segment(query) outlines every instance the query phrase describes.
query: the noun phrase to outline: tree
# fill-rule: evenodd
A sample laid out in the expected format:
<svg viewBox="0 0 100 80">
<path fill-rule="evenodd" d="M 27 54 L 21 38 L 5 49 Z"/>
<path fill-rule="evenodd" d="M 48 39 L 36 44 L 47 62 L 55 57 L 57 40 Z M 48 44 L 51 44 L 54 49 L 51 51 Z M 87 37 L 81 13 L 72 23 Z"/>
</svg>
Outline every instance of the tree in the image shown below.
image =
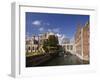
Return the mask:
<svg viewBox="0 0 100 80">
<path fill-rule="evenodd" d="M 54 35 L 50 35 L 48 38 L 48 46 L 51 46 L 56 47 L 58 44 L 58 37 Z"/>
<path fill-rule="evenodd" d="M 45 52 L 49 53 L 53 53 L 57 52 L 58 48 L 58 42 L 59 44 L 58 39 L 58 37 L 54 35 L 51 35 L 47 38 L 49 39 L 44 40 L 43 43 L 43 48 L 45 51 Z"/>
<path fill-rule="evenodd" d="M 48 47 L 47 49 L 48 44 L 48 40 L 47 39 L 43 41 L 43 49 L 46 51 L 44 52 L 48 52 Z"/>
</svg>

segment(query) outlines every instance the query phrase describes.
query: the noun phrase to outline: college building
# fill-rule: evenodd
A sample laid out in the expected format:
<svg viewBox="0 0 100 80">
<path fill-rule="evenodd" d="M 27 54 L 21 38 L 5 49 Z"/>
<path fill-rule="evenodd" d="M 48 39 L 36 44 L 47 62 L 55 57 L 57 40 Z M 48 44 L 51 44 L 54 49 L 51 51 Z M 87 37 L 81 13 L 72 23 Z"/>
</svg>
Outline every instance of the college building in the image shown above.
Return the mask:
<svg viewBox="0 0 100 80">
<path fill-rule="evenodd" d="M 65 38 L 63 39 L 61 44 L 65 51 L 65 55 L 68 51 L 69 52 L 72 54 L 74 54 L 75 49 L 74 45 L 74 41 L 69 40 L 71 39 Z"/>
<path fill-rule="evenodd" d="M 37 36 L 38 40 L 36 40 L 36 36 L 34 36 L 30 38 L 28 36 L 26 39 L 26 46 L 25 44 L 26 48 L 26 52 L 30 52 L 28 53 L 33 52 L 37 52 L 35 51 L 39 49 L 39 35 L 38 38 Z"/>
<path fill-rule="evenodd" d="M 42 48 L 42 47 L 44 40 L 47 40 L 50 35 L 54 35 L 57 36 L 52 32 L 48 32 L 46 33 L 37 35 L 39 36 L 34 36 L 34 35 L 31 37 L 26 37 L 26 46 L 25 44 L 26 48 L 26 53 L 28 53 L 35 52 L 41 48 Z M 43 50 L 42 49 L 42 51 L 43 51 Z"/>
<path fill-rule="evenodd" d="M 87 22 L 84 27 L 79 27 L 81 26 L 78 27 L 75 35 L 75 54 L 81 58 L 81 59 L 85 60 L 89 60 L 89 43 L 90 39 L 89 41 L 90 35 L 90 27 L 89 22 Z"/>
</svg>

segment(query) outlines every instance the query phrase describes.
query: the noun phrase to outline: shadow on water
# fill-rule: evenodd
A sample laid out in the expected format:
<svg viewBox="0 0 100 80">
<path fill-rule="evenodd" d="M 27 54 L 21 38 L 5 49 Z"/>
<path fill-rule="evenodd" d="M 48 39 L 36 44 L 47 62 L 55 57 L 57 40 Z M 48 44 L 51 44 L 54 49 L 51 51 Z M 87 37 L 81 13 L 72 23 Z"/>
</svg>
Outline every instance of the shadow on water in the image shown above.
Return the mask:
<svg viewBox="0 0 100 80">
<path fill-rule="evenodd" d="M 75 55 L 74 55 L 69 52 L 65 53 L 63 55 L 57 56 L 56 56 L 47 61 L 43 63 L 38 65 L 39 66 L 52 66 L 65 65 L 76 65 L 85 64 L 89 64 L 89 61 L 84 61 L 80 59 L 80 58 Z"/>
</svg>

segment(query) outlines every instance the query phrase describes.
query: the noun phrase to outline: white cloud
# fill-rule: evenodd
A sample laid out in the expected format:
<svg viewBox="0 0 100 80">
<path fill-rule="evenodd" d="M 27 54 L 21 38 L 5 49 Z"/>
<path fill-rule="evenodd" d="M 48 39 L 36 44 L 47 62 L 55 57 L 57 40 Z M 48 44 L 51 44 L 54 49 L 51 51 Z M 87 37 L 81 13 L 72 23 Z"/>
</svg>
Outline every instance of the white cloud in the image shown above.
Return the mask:
<svg viewBox="0 0 100 80">
<path fill-rule="evenodd" d="M 58 33 L 56 34 L 58 37 L 59 44 L 61 44 L 62 36 L 63 35 Z"/>
<path fill-rule="evenodd" d="M 55 28 L 54 27 L 53 32 L 59 32 L 61 30 L 59 28 Z"/>
<path fill-rule="evenodd" d="M 44 28 L 42 27 L 38 29 L 40 30 L 38 31 L 44 31 Z"/>
<path fill-rule="evenodd" d="M 52 29 L 48 29 L 48 32 L 52 32 L 59 33 L 60 31 L 60 29 L 58 28 L 54 28 Z"/>
<path fill-rule="evenodd" d="M 38 40 L 38 37 L 36 35 L 35 40 Z"/>
<path fill-rule="evenodd" d="M 62 39 L 66 38 L 67 37 L 63 34 L 61 38 Z"/>
<path fill-rule="evenodd" d="M 33 25 L 40 26 L 41 25 L 41 21 L 37 20 L 36 20 L 32 22 Z"/>
<path fill-rule="evenodd" d="M 75 40 L 74 35 L 70 40 L 70 42 L 74 43 Z"/>
<path fill-rule="evenodd" d="M 67 37 L 63 34 L 61 34 L 57 33 L 56 35 L 58 36 L 59 44 L 61 44 L 63 39 Z"/>
<path fill-rule="evenodd" d="M 58 33 L 56 34 L 60 39 L 62 35 Z"/>
<path fill-rule="evenodd" d="M 52 29 L 49 29 L 46 31 L 51 32 L 52 32 Z"/>
</svg>

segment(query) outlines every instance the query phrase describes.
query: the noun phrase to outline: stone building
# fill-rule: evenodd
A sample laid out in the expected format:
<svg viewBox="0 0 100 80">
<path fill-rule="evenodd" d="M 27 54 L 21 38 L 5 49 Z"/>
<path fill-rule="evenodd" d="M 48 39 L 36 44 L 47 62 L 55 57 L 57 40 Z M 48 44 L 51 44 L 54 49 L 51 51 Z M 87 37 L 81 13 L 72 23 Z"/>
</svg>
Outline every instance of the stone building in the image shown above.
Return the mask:
<svg viewBox="0 0 100 80">
<path fill-rule="evenodd" d="M 69 40 L 71 39 L 65 38 L 62 40 L 62 45 L 61 43 L 62 46 L 66 52 L 66 53 L 69 52 L 72 54 L 74 54 L 74 43 Z"/>
<path fill-rule="evenodd" d="M 34 38 L 36 38 L 36 36 L 34 36 L 30 38 L 26 38 L 26 52 L 37 52 L 35 51 L 39 49 L 39 36 L 38 38 L 37 36 L 38 40 Z"/>
<path fill-rule="evenodd" d="M 89 28 L 89 22 L 87 22 L 84 27 L 78 27 L 78 28 L 75 35 L 75 54 L 81 58 L 81 59 L 85 60 L 89 60 L 89 40 L 90 30 L 89 32 L 90 28 L 89 30 L 90 26 Z"/>
<path fill-rule="evenodd" d="M 89 60 L 87 59 L 89 59 L 89 55 L 90 51 L 89 52 L 89 47 L 90 43 L 89 45 L 90 37 L 90 28 L 89 21 L 85 26 L 84 28 L 83 26 L 83 59 Z"/>
<path fill-rule="evenodd" d="M 39 36 L 35 36 L 31 37 L 30 38 L 26 37 L 26 46 L 25 44 L 26 48 L 26 52 L 28 53 L 35 52 L 41 48 L 39 47 L 42 47 L 44 40 L 47 40 L 50 35 L 54 35 L 57 36 L 55 34 L 51 32 L 46 32 L 48 33 L 40 34 Z"/>
<path fill-rule="evenodd" d="M 77 54 L 80 58 L 81 57 L 83 56 L 82 45 L 82 28 L 80 27 L 78 27 L 75 35 L 75 50 L 76 56 Z"/>
</svg>

